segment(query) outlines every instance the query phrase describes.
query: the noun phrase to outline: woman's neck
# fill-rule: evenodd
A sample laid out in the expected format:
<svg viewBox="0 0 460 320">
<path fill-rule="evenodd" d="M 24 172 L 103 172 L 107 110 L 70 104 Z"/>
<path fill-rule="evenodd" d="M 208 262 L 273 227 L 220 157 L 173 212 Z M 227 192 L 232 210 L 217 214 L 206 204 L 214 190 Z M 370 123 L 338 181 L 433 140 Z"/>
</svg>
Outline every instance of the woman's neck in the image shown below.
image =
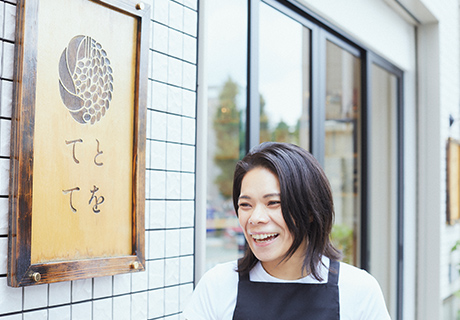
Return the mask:
<svg viewBox="0 0 460 320">
<path fill-rule="evenodd" d="M 304 277 L 308 275 L 306 272 L 303 264 L 304 260 L 303 256 L 301 257 L 296 257 L 295 254 L 289 258 L 282 261 L 273 261 L 265 262 L 261 261 L 262 266 L 267 273 L 276 278 L 284 280 L 296 280 Z"/>
</svg>

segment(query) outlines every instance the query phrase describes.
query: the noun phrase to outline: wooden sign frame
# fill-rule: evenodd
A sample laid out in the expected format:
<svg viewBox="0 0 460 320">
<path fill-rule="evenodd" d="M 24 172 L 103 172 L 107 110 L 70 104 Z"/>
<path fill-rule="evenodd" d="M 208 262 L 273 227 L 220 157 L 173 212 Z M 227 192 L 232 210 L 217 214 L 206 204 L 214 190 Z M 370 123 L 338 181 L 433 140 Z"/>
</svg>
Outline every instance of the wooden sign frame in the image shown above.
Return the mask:
<svg viewBox="0 0 460 320">
<path fill-rule="evenodd" d="M 86 0 L 101 6 L 106 10 L 113 10 L 134 19 L 133 25 L 137 26 L 133 36 L 135 51 L 133 77 L 134 99 L 132 108 L 133 132 L 129 133 L 132 138 L 132 171 L 128 180 L 132 182 L 132 202 L 131 223 L 132 233 L 131 254 L 116 256 L 108 256 L 82 259 L 78 257 L 61 261 L 31 263 L 31 245 L 33 221 L 34 173 L 34 130 L 36 123 L 36 107 L 38 30 L 42 21 L 38 21 L 38 13 L 44 0 L 17 0 L 15 61 L 14 72 L 10 180 L 8 252 L 8 285 L 16 287 L 112 275 L 145 270 L 145 226 L 144 217 L 145 195 L 145 154 L 148 71 L 150 6 L 146 4 L 119 0 Z M 52 15 L 48 19 L 55 19 Z"/>
<path fill-rule="evenodd" d="M 448 224 L 454 224 L 460 220 L 460 142 L 452 138 L 449 138 L 447 144 L 447 184 L 446 188 L 447 192 L 447 213 L 446 220 Z"/>
</svg>

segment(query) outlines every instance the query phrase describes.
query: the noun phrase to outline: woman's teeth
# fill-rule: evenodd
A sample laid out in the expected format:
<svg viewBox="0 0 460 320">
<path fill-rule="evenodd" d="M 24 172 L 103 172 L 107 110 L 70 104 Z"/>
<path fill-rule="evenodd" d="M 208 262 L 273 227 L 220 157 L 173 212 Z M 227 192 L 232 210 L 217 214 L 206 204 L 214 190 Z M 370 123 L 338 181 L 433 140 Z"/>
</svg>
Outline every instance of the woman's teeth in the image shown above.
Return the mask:
<svg viewBox="0 0 460 320">
<path fill-rule="evenodd" d="M 251 234 L 252 237 L 255 241 L 260 242 L 269 241 L 274 239 L 274 238 L 279 235 L 276 233 L 270 233 L 266 234 Z"/>
</svg>

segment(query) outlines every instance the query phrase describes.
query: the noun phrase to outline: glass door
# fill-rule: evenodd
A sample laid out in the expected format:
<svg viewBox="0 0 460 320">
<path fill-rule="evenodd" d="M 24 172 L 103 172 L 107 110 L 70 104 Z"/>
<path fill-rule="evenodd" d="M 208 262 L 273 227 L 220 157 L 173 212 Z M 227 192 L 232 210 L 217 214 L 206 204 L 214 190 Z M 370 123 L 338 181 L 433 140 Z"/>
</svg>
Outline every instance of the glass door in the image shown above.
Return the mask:
<svg viewBox="0 0 460 320">
<path fill-rule="evenodd" d="M 332 239 L 334 243 L 344 253 L 344 261 L 359 266 L 360 220 L 361 216 L 360 207 L 360 181 L 361 151 L 360 144 L 362 140 L 360 135 L 361 129 L 361 59 L 338 45 L 326 39 L 326 76 L 324 142 L 324 168 L 330 182 L 333 194 L 335 211 L 335 225 L 333 226 Z"/>
</svg>

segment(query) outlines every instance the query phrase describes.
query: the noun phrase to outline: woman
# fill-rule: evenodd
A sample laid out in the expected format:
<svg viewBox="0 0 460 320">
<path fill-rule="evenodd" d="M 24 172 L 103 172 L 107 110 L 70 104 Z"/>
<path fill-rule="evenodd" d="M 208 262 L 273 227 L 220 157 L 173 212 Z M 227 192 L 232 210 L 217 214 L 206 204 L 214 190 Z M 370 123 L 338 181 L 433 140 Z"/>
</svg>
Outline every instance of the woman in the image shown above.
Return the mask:
<svg viewBox="0 0 460 320">
<path fill-rule="evenodd" d="M 334 216 L 332 195 L 328 181 L 319 164 L 310 153 L 297 146 L 290 144 L 266 142 L 250 151 L 237 165 L 234 173 L 233 202 L 241 226 L 248 244 L 244 257 L 237 262 L 231 262 L 219 265 L 207 272 L 200 281 L 182 317 L 189 320 L 210 319 L 275 319 L 279 320 L 296 319 L 366 319 L 390 319 L 379 285 L 367 272 L 338 261 L 341 253 L 329 242 Z"/>
</svg>

